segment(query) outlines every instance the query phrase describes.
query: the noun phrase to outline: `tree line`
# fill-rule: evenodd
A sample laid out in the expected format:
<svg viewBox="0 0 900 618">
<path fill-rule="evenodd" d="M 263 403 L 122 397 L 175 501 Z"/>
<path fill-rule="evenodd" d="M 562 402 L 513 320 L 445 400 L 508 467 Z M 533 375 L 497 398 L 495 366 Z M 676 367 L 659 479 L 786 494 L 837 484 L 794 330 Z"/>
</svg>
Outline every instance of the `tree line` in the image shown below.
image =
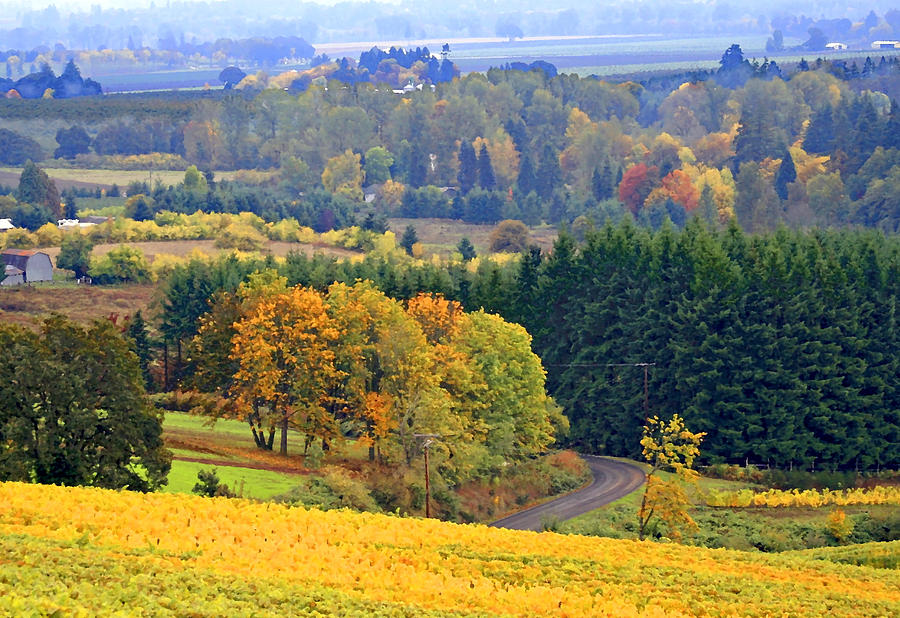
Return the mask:
<svg viewBox="0 0 900 618">
<path fill-rule="evenodd" d="M 895 58 L 868 61 L 856 73 L 843 61 L 802 62 L 790 71 L 771 62 L 750 63 L 736 44 L 725 51 L 719 71 L 656 80 L 616 83 L 535 69 L 528 71 L 492 69 L 401 96 L 379 83 L 346 83 L 325 78 L 300 92 L 289 90 L 296 76 L 245 79 L 245 90 L 194 98 L 193 103 L 174 102 L 154 117 L 144 115 L 145 100 L 133 100 L 135 118 L 118 96 L 109 117 L 61 128 L 57 156 L 70 158 L 93 153 L 115 158 L 158 152 L 175 154 L 202 170 L 254 168 L 269 170 L 268 181 L 299 201 L 321 189 L 349 198 L 362 211 L 385 215 L 456 217 L 475 222 L 514 218 L 530 222 L 572 222 L 581 216 L 601 222 L 629 217 L 654 228 L 667 218 L 680 227 L 693 215 L 723 226 L 732 216 L 747 230 L 772 230 L 781 222 L 790 226 L 859 224 L 894 231 L 900 224 L 900 213 L 894 195 L 896 137 L 900 109 L 892 102 L 900 96 L 900 68 Z M 62 113 L 63 108 L 46 107 L 47 114 Z"/>
<path fill-rule="evenodd" d="M 412 298 L 420 291 L 436 292 L 524 325 L 534 338 L 532 346 L 547 370 L 547 388 L 571 422 L 570 443 L 589 452 L 637 457 L 641 429 L 648 414 L 680 413 L 693 430 L 706 432 L 704 462 L 756 463 L 788 468 L 873 469 L 898 465 L 898 331 L 896 313 L 900 275 L 900 246 L 895 238 L 864 230 L 791 231 L 783 227 L 771 234 L 748 235 L 735 225 L 719 231 L 693 219 L 681 232 L 667 225 L 654 232 L 627 222 L 587 231 L 583 243 L 564 233 L 548 255 L 535 248 L 509 266 L 483 261 L 473 270 L 458 262 L 442 266 L 369 257 L 357 264 L 328 258 L 291 255 L 279 268 L 290 282 L 325 289 L 332 282 L 367 278 L 390 297 Z M 215 290 L 233 289 L 261 264 L 226 258 L 212 264 L 195 262 L 177 268 L 167 283 L 161 329 L 172 346 L 191 340 Z M 197 370 L 183 362 L 179 370 L 184 377 Z M 644 391 L 644 368 L 637 364 L 650 364 Z"/>
<path fill-rule="evenodd" d="M 332 283 L 324 293 L 308 287 L 287 285 L 287 280 L 271 270 L 253 273 L 232 292 L 215 292 L 187 349 L 194 372 L 185 385 L 223 397 L 216 412 L 246 420 L 258 448 L 273 450 L 276 431 L 280 434 L 278 450 L 287 455 L 289 427 L 304 433 L 304 454 L 315 439 L 327 450 L 350 436 L 369 446 L 370 459 L 408 465 L 422 448 L 422 435 L 439 436 L 431 455 L 450 484 L 498 470 L 510 459 L 519 459 L 541 452 L 566 430 L 565 419 L 544 391 L 544 373 L 524 328 L 481 311 L 463 313 L 460 303 L 421 293 L 402 304 L 388 297 L 369 282 Z"/>
</svg>

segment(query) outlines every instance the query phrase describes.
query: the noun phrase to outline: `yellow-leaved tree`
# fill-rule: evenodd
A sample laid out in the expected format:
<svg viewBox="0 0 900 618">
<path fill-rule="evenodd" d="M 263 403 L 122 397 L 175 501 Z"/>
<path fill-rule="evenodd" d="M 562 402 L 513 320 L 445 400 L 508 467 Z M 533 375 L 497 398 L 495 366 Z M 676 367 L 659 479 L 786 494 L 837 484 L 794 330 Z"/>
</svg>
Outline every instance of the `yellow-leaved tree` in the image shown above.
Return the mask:
<svg viewBox="0 0 900 618">
<path fill-rule="evenodd" d="M 234 379 L 234 394 L 238 405 L 247 409 L 254 408 L 262 410 L 269 421 L 280 428 L 280 454 L 287 455 L 287 433 L 289 426 L 294 426 L 307 435 L 306 446 L 315 438 L 330 440 L 340 436 L 339 428 L 329 412 L 334 402 L 328 398 L 334 391 L 328 387 L 339 377 L 339 370 L 335 365 L 334 344 L 341 334 L 334 320 L 328 315 L 322 295 L 312 289 L 296 287 L 257 298 L 234 325 L 231 356 L 238 366 Z"/>
<path fill-rule="evenodd" d="M 697 474 L 692 468 L 694 460 L 699 454 L 699 445 L 706 433 L 692 433 L 686 427 L 683 420 L 677 413 L 668 422 L 660 420 L 656 415 L 648 419 L 644 427 L 641 443 L 645 460 L 651 465 L 646 475 L 645 489 L 638 515 L 639 523 L 639 538 L 643 540 L 655 518 L 666 525 L 669 535 L 679 539 L 681 527 L 696 528 L 696 524 L 687 512 L 690 502 L 685 491 L 685 484 L 696 480 Z M 674 473 L 668 480 L 660 476 L 661 471 Z"/>
</svg>

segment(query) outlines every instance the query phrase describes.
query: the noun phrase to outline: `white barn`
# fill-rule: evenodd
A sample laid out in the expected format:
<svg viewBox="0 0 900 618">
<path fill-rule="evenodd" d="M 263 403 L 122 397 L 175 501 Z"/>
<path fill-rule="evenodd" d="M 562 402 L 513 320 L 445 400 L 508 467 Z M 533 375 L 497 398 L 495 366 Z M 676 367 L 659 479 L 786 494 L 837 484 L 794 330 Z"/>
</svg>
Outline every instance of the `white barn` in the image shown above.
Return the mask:
<svg viewBox="0 0 900 618">
<path fill-rule="evenodd" d="M 5 267 L 13 267 L 22 272 L 23 282 L 28 283 L 42 281 L 52 281 L 53 275 L 53 268 L 51 260 L 48 254 L 39 251 L 16 249 L 7 249 L 2 252 L 2 258 Z M 11 271 L 7 271 L 7 275 Z"/>
</svg>

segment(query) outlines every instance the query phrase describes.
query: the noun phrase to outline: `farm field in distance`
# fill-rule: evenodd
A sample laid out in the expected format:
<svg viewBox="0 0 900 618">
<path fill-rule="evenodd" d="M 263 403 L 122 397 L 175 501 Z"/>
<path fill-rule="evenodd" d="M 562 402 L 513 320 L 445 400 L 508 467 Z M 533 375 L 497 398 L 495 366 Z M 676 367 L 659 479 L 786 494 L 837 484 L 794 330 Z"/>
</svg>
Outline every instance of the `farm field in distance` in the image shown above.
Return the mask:
<svg viewBox="0 0 900 618">
<path fill-rule="evenodd" d="M 115 184 L 122 188 L 132 182 L 151 182 L 155 184 L 158 180 L 164 185 L 176 185 L 184 180 L 184 171 L 161 170 L 119 170 L 46 167 L 42 168 L 55 183 L 60 190 L 74 186 L 96 186 L 107 188 Z M 17 186 L 22 168 L 0 167 L 0 185 Z M 215 172 L 216 179 L 229 180 L 234 177 L 234 172 Z"/>
</svg>

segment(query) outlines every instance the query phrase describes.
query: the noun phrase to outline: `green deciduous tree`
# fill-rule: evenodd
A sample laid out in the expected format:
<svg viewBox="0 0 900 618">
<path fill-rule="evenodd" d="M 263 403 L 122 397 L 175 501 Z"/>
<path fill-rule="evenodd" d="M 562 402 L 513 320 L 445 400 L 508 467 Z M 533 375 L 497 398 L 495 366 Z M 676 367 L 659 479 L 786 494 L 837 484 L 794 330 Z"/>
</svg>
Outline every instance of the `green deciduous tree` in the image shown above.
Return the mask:
<svg viewBox="0 0 900 618">
<path fill-rule="evenodd" d="M 366 184 L 382 184 L 391 178 L 390 169 L 394 162 L 394 157 L 387 149 L 380 146 L 376 146 L 366 151 L 364 168 Z"/>
<path fill-rule="evenodd" d="M 66 485 L 91 485 L 108 488 L 125 488 L 143 491 L 154 490 L 165 484 L 172 455 L 163 447 L 161 421 L 146 398 L 138 360 L 111 322 L 103 320 L 83 329 L 58 315 L 45 319 L 39 334 L 14 326 L 0 326 L 0 340 L 5 353 L 0 366 L 0 479 Z"/>
<path fill-rule="evenodd" d="M 84 277 L 88 272 L 90 268 L 90 262 L 91 252 L 93 248 L 93 241 L 87 236 L 76 232 L 65 235 L 62 242 L 60 252 L 57 257 L 56 264 L 57 268 L 72 270 L 75 274 L 76 278 Z"/>
<path fill-rule="evenodd" d="M 151 281 L 152 273 L 149 263 L 141 250 L 127 245 L 124 245 L 111 250 L 105 255 L 92 261 L 89 273 L 96 282 L 102 285 L 121 283 L 145 283 Z"/>
</svg>

